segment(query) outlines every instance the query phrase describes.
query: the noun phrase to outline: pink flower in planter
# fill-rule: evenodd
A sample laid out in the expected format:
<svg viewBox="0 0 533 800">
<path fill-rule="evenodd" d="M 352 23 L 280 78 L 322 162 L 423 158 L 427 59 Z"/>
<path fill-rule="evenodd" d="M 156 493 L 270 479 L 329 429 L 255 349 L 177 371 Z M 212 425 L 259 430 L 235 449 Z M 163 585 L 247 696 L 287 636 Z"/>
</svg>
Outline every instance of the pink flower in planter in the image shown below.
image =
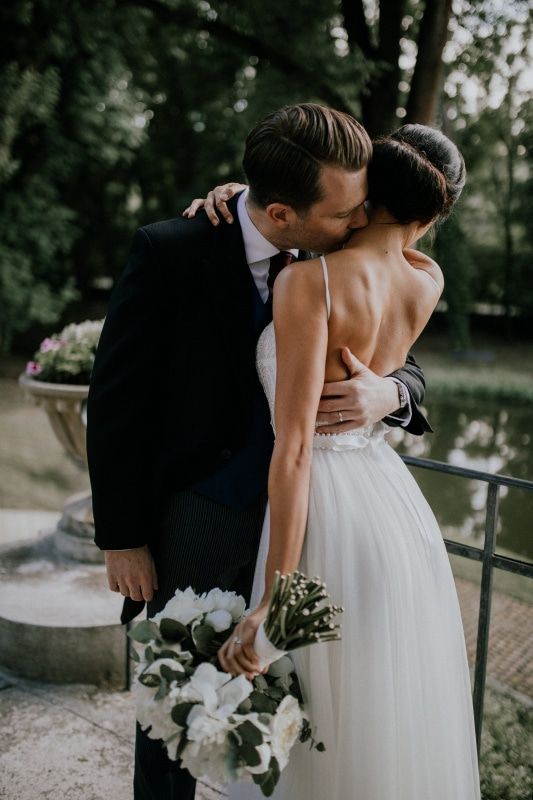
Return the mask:
<svg viewBox="0 0 533 800">
<path fill-rule="evenodd" d="M 25 373 L 29 375 L 37 375 L 42 371 L 42 367 L 36 362 L 32 361 L 27 362 Z"/>
<path fill-rule="evenodd" d="M 56 351 L 60 349 L 62 344 L 61 341 L 55 340 L 51 338 L 45 338 L 41 343 L 40 348 L 40 352 Z"/>
</svg>

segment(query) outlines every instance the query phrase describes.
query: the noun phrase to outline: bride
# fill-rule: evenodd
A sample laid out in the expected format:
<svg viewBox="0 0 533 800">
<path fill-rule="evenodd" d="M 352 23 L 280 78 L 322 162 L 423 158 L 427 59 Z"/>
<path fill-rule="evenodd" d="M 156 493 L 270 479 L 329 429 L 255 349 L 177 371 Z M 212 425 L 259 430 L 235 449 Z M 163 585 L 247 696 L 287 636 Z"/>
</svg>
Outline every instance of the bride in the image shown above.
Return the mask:
<svg viewBox="0 0 533 800">
<path fill-rule="evenodd" d="M 218 652 L 222 667 L 233 674 L 246 673 L 258 663 L 252 645 L 258 627 L 265 617 L 275 570 L 286 573 L 297 569 L 324 579 L 334 602 L 343 606 L 342 640 L 297 650 L 292 654 L 312 725 L 328 749 L 321 754 L 297 744 L 273 796 L 277 800 L 479 800 L 480 792 L 469 671 L 458 599 L 446 549 L 434 515 L 405 465 L 386 441 L 387 427 L 383 422 L 348 433 L 317 434 L 314 424 L 323 384 L 346 377 L 341 353 L 345 345 L 368 367 L 384 376 L 405 362 L 407 352 L 423 330 L 441 295 L 444 280 L 437 263 L 409 248 L 451 210 L 464 185 L 464 161 L 454 144 L 440 132 L 421 125 L 405 125 L 389 137 L 376 140 L 369 170 L 369 198 L 372 210 L 368 226 L 355 231 L 344 249 L 321 258 L 292 264 L 281 272 L 274 286 L 274 320 L 264 331 L 257 345 L 257 368 L 270 405 L 276 436 L 269 476 L 269 512 L 265 520 L 252 594 L 252 611 Z M 229 787 L 231 800 L 263 797 L 256 786 L 242 782 Z"/>
</svg>

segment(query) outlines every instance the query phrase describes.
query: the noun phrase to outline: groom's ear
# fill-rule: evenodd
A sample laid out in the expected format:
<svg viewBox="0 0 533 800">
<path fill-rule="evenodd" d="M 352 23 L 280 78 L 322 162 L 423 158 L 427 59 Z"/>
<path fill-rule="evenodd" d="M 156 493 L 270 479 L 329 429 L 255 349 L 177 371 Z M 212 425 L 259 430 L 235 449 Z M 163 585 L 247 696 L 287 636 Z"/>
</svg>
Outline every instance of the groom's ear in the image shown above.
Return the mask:
<svg viewBox="0 0 533 800">
<path fill-rule="evenodd" d="M 267 206 L 265 210 L 272 223 L 278 227 L 285 228 L 292 226 L 296 220 L 297 215 L 293 208 L 287 204 L 277 203 L 272 203 Z"/>
</svg>

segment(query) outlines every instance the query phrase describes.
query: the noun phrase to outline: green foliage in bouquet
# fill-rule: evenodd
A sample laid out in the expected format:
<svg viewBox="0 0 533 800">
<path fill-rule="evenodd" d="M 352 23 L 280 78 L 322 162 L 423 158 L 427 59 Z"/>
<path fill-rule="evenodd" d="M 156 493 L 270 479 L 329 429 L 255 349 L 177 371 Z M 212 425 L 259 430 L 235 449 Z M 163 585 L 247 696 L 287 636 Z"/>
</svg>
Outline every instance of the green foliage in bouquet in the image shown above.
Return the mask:
<svg viewBox="0 0 533 800">
<path fill-rule="evenodd" d="M 47 382 L 81 385 L 88 384 L 93 366 L 95 355 L 103 324 L 103 320 L 99 320 L 67 325 L 61 332 L 43 340 L 38 351 L 34 354 L 34 360 L 27 363 L 26 368 L 26 374 L 35 379 Z"/>
</svg>

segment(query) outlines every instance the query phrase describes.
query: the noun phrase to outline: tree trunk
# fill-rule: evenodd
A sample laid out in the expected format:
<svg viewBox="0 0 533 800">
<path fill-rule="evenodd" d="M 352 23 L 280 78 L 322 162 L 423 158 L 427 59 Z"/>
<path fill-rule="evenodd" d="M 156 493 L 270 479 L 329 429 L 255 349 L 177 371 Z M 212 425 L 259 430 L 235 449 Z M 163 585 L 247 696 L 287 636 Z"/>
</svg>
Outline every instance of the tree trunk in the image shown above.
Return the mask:
<svg viewBox="0 0 533 800">
<path fill-rule="evenodd" d="M 427 0 L 419 31 L 417 60 L 411 82 L 411 86 L 407 105 L 405 122 L 433 125 L 441 92 L 443 73 L 442 53 L 448 37 L 448 24 L 452 7 L 452 0 Z"/>
<path fill-rule="evenodd" d="M 391 131 L 397 124 L 396 110 L 398 103 L 398 85 L 400 78 L 399 58 L 401 50 L 400 40 L 401 36 L 401 24 L 405 9 L 405 0 L 381 0 L 377 48 L 371 44 L 368 28 L 365 18 L 362 0 L 345 0 L 342 4 L 344 22 L 350 44 L 357 46 L 368 60 L 381 65 L 361 97 L 362 122 L 371 137 Z"/>
</svg>

